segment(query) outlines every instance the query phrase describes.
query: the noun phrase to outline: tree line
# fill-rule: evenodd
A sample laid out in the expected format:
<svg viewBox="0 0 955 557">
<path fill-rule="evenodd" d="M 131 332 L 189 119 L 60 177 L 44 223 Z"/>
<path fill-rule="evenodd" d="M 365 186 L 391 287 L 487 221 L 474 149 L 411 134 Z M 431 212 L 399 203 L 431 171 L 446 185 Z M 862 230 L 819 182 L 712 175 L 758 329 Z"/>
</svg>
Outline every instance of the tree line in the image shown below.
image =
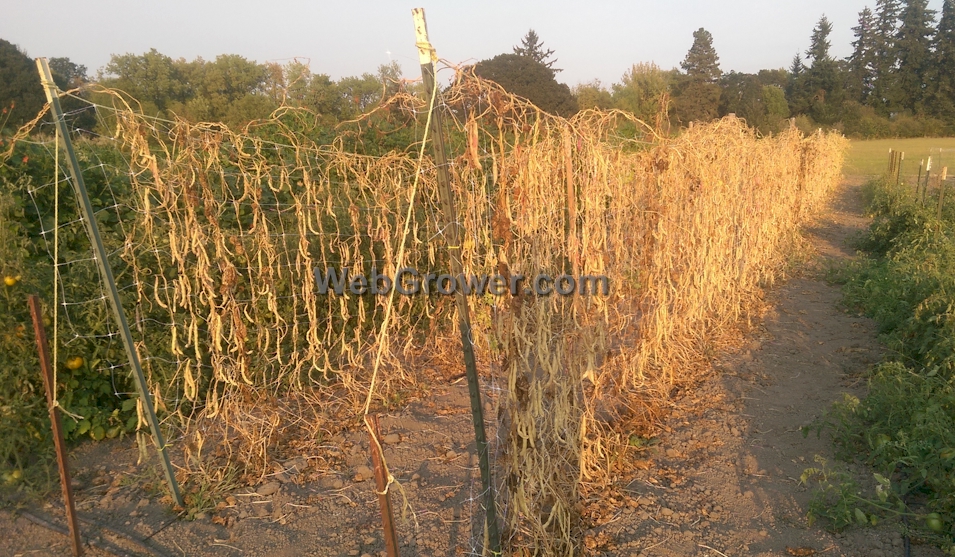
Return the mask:
<svg viewBox="0 0 955 557">
<path fill-rule="evenodd" d="M 830 54 L 832 24 L 824 14 L 811 32 L 808 49 L 795 55 L 788 69 L 761 70 L 754 74 L 721 71 L 711 34 L 702 28 L 693 33 L 694 41 L 679 69 L 666 71 L 651 63 L 636 64 L 608 89 L 597 82 L 577 86 L 575 92 L 580 108 L 620 108 L 650 121 L 667 103 L 669 117 L 680 125 L 735 114 L 766 134 L 780 130 L 792 118 L 805 130 L 822 127 L 839 129 L 852 137 L 880 137 L 955 134 L 955 0 L 945 0 L 937 23 L 935 11 L 928 9 L 927 0 L 878 0 L 874 11 L 867 7 L 859 13 L 857 25 L 853 29 L 852 55 L 840 60 Z"/>
<path fill-rule="evenodd" d="M 807 132 L 818 127 L 835 128 L 855 138 L 955 134 L 955 0 L 944 0 L 940 15 L 928 8 L 927 0 L 877 0 L 875 9 L 863 8 L 853 29 L 852 55 L 841 60 L 830 54 L 832 23 L 823 15 L 810 33 L 807 50 L 796 54 L 788 68 L 768 69 L 754 73 L 722 72 L 711 34 L 702 27 L 693 33 L 693 43 L 679 67 L 667 71 L 651 62 L 635 64 L 608 88 L 596 81 L 571 87 L 558 82 L 553 49 L 547 49 L 532 29 L 512 51 L 476 63 L 471 70 L 477 75 L 497 82 L 510 92 L 528 98 L 543 110 L 566 117 L 588 108 L 626 110 L 651 123 L 663 116 L 678 127 L 735 114 L 766 135 L 788 127 L 790 119 Z M 141 103 L 142 110 L 148 114 L 238 125 L 264 117 L 280 106 L 302 106 L 317 112 L 328 126 L 357 117 L 403 86 L 401 68 L 396 62 L 378 67 L 376 72 L 334 80 L 298 61 L 283 64 L 254 62 L 237 55 L 219 55 L 214 61 L 174 59 L 153 49 L 143 54 L 116 54 L 94 79 L 101 84 L 123 90 Z M 0 39 L 0 127 L 17 125 L 32 118 L 44 101 L 33 62 L 15 46 Z M 81 85 L 91 80 L 86 69 L 65 58 L 53 58 L 50 63 L 60 87 Z M 76 126 L 94 125 L 76 114 Z"/>
<path fill-rule="evenodd" d="M 241 126 L 253 120 L 267 117 L 280 106 L 298 106 L 310 108 L 321 115 L 324 123 L 331 124 L 355 118 L 394 92 L 401 80 L 401 69 L 397 62 L 380 66 L 375 72 L 333 80 L 327 74 L 313 73 L 307 64 L 297 60 L 284 64 L 256 62 L 234 54 L 218 55 L 215 60 L 172 58 L 153 49 L 145 53 L 114 55 L 95 77 L 89 76 L 86 67 L 72 63 L 68 58 L 50 58 L 51 70 L 59 87 L 65 90 L 95 81 L 104 86 L 121 90 L 138 103 L 143 113 L 164 118 L 178 117 L 193 121 L 222 122 L 232 126 Z M 43 105 L 45 99 L 34 62 L 15 45 L 0 39 L 0 108 L 5 108 L 0 126 L 16 127 L 32 119 Z M 91 130 L 96 124 L 95 120 L 74 114 L 74 127 Z M 95 96 L 81 90 L 79 94 L 96 101 Z"/>
</svg>

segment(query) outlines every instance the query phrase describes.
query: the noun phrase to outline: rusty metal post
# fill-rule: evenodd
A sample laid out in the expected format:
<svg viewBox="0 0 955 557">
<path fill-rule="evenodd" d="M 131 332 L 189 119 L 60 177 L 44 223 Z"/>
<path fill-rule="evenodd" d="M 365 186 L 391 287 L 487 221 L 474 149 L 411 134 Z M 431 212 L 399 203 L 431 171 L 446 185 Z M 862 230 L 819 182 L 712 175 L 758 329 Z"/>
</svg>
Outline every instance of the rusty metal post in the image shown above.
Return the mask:
<svg viewBox="0 0 955 557">
<path fill-rule="evenodd" d="M 42 320 L 42 312 L 39 298 L 34 294 L 27 297 L 33 322 L 40 365 L 48 406 L 66 512 L 72 546 L 73 556 L 80 557 L 83 553 L 81 538 L 74 503 L 67 454 L 59 414 L 56 408 L 55 386 L 47 339 Z"/>
<path fill-rule="evenodd" d="M 370 450 L 378 495 L 381 509 L 384 540 L 388 557 L 398 557 L 398 543 L 390 497 L 390 493 L 387 489 L 389 484 L 386 469 L 381 451 L 381 441 L 382 437 L 380 432 L 379 419 L 377 415 L 368 415 L 367 418 L 370 422 L 371 428 Z"/>
</svg>

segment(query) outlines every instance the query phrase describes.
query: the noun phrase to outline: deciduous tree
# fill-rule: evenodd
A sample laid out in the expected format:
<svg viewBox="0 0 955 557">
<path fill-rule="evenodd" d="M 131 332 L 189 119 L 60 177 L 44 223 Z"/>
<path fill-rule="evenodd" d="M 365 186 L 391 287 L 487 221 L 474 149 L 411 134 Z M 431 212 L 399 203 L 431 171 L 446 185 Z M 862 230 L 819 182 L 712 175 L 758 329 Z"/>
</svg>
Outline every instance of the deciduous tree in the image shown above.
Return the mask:
<svg viewBox="0 0 955 557">
<path fill-rule="evenodd" d="M 0 126 L 4 125 L 15 128 L 35 117 L 46 102 L 35 63 L 15 45 L 7 41 L 0 39 L 0 108 L 3 112 L 0 116 Z"/>
<path fill-rule="evenodd" d="M 622 76 L 620 84 L 613 84 L 612 89 L 613 104 L 615 108 L 631 112 L 639 119 L 649 122 L 653 122 L 657 114 L 664 109 L 663 100 L 673 81 L 671 73 L 663 70 L 653 63 L 639 63 L 634 65 Z"/>
<path fill-rule="evenodd" d="M 496 82 L 509 92 L 527 99 L 544 111 L 562 116 L 569 116 L 577 112 L 577 103 L 568 86 L 557 82 L 552 71 L 545 64 L 530 57 L 514 54 L 501 54 L 491 59 L 478 62 L 473 69 L 477 76 Z"/>
<path fill-rule="evenodd" d="M 599 80 L 595 80 L 589 83 L 582 83 L 573 88 L 574 97 L 576 98 L 579 109 L 595 109 L 606 110 L 613 107 L 613 99 L 611 93 L 603 86 Z"/>
</svg>

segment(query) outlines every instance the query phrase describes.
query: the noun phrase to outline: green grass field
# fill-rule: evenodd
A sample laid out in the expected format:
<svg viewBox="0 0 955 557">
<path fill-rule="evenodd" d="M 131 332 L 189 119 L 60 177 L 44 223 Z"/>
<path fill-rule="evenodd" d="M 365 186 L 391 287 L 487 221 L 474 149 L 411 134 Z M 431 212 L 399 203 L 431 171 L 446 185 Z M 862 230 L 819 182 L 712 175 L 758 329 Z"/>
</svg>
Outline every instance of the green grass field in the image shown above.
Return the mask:
<svg viewBox="0 0 955 557">
<path fill-rule="evenodd" d="M 879 175 L 887 170 L 889 158 L 889 149 L 904 152 L 905 156 L 902 167 L 903 180 L 912 181 L 918 173 L 920 161 L 931 156 L 933 173 L 945 166 L 949 167 L 949 176 L 955 175 L 955 138 L 913 138 L 906 139 L 852 140 L 844 169 L 845 175 Z"/>
</svg>

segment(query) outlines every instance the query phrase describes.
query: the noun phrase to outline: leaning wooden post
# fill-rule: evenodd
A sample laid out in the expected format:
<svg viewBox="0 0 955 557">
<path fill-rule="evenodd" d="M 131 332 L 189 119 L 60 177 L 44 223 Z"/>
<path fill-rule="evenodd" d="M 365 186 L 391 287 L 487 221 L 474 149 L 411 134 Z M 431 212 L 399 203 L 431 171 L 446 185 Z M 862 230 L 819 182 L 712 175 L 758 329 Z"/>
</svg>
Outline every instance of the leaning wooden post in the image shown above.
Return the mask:
<svg viewBox="0 0 955 557">
<path fill-rule="evenodd" d="M 59 471 L 61 485 L 72 547 L 73 555 L 79 557 L 83 552 L 79 526 L 74 505 L 70 473 L 67 453 L 56 401 L 53 367 L 49 353 L 49 347 L 42 319 L 40 299 L 34 294 L 27 297 L 34 328 L 42 379 L 46 395 Z"/>
<path fill-rule="evenodd" d="M 890 148 L 889 153 L 888 174 L 890 175 L 894 174 L 895 154 L 894 150 Z"/>
<path fill-rule="evenodd" d="M 484 495 L 486 518 L 490 552 L 495 555 L 501 554 L 501 543 L 496 514 L 495 497 L 490 471 L 488 442 L 486 436 L 479 381 L 477 373 L 467 299 L 461 289 L 456 289 L 456 304 L 469 392 L 476 445 Z M 443 115 L 440 108 L 435 108 L 432 117 L 432 143 L 437 175 L 437 187 L 445 223 L 444 231 L 453 276 L 462 276 L 464 271 L 461 256 L 461 245 L 462 231 L 455 208 L 449 173 L 443 133 Z M 434 62 L 438 59 L 429 41 L 425 17 L 423 8 L 412 9 L 423 82 L 429 99 L 435 93 L 437 87 Z"/>
<path fill-rule="evenodd" d="M 927 196 L 927 191 L 931 174 L 932 159 L 930 155 L 927 160 L 925 168 L 925 178 L 924 183 L 922 188 L 921 203 L 924 207 Z"/>
<path fill-rule="evenodd" d="M 133 375 L 141 403 L 159 453 L 166 480 L 173 499 L 177 505 L 182 506 L 183 502 L 168 455 L 145 378 L 113 276 L 96 222 L 94 213 L 79 164 L 75 154 L 59 100 L 59 95 L 46 58 L 38 58 L 36 62 L 44 89 L 69 162 L 69 166 L 78 203 L 82 213 L 84 223 L 95 253 L 95 259 L 107 292 L 107 299 L 119 329 L 120 335 L 133 371 Z"/>
</svg>

